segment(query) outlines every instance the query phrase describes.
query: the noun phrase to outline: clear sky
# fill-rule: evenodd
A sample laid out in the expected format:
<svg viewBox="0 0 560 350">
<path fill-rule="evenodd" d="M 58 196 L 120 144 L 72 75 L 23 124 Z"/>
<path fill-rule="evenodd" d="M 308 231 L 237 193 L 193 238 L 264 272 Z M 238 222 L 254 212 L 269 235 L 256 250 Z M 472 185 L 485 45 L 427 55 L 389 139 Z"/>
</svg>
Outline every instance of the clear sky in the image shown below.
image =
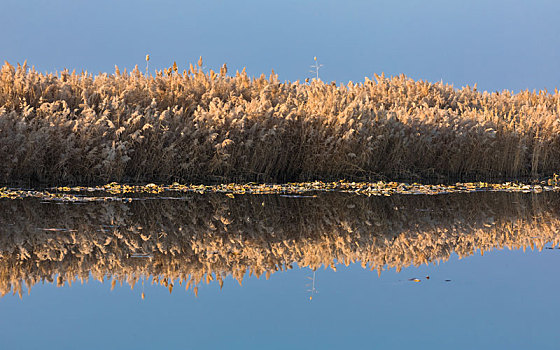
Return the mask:
<svg viewBox="0 0 560 350">
<path fill-rule="evenodd" d="M 458 87 L 477 82 L 479 89 L 492 90 L 553 89 L 560 86 L 560 2 L 556 0 L 475 0 L 463 1 L 435 0 L 374 0 L 338 1 L 334 0 L 234 1 L 170 1 L 122 0 L 116 1 L 2 0 L 0 7 L 0 58 L 13 63 L 26 59 L 40 71 L 54 71 L 66 68 L 94 72 L 113 72 L 115 63 L 121 68 L 129 68 L 137 64 L 144 70 L 146 53 L 151 54 L 150 69 L 169 67 L 175 60 L 182 69 L 202 55 L 207 69 L 217 69 L 225 61 L 232 70 L 246 68 L 250 75 L 269 74 L 273 68 L 282 80 L 301 80 L 311 76 L 309 69 L 315 55 L 323 65 L 320 75 L 324 81 L 360 81 L 381 72 L 392 75 L 403 73 L 413 78 L 451 83 Z"/>
</svg>

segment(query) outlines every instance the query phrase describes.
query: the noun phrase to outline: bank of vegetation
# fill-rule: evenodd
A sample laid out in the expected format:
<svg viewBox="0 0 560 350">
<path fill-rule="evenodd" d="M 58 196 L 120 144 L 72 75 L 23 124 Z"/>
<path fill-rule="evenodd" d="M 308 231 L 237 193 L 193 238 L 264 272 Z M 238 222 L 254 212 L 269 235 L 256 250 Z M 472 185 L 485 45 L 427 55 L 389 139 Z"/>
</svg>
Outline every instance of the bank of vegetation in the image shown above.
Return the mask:
<svg viewBox="0 0 560 350">
<path fill-rule="evenodd" d="M 310 82 L 281 82 L 275 74 L 251 79 L 244 71 L 228 75 L 226 65 L 218 72 L 202 70 L 200 63 L 181 72 L 176 65 L 153 75 L 143 74 L 139 69 L 96 75 L 65 71 L 55 74 L 43 74 L 27 66 L 4 64 L 0 73 L 0 183 L 82 184 L 110 182 L 207 182 L 256 181 L 277 182 L 325 179 L 384 179 L 401 178 L 473 179 L 489 181 L 493 179 L 548 176 L 560 169 L 559 92 L 482 92 L 470 87 L 456 89 L 449 85 L 412 80 L 404 76 L 391 77 L 379 76 L 359 83 L 337 84 L 314 80 Z"/>
</svg>

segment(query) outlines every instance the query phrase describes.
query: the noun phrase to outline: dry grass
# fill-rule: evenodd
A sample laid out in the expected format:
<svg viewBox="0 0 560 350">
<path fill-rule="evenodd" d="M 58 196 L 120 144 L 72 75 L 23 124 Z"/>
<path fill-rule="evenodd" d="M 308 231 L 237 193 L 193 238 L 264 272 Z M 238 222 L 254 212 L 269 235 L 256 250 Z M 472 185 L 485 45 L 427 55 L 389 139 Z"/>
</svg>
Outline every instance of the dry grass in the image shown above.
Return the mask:
<svg viewBox="0 0 560 350">
<path fill-rule="evenodd" d="M 331 193 L 327 193 L 311 199 L 298 199 L 275 196 L 237 196 L 234 200 L 222 194 L 190 195 L 186 201 L 146 201 L 127 204 L 115 202 L 72 205 L 44 204 L 37 200 L 0 201 L 0 255 L 0 294 L 21 293 L 26 284 L 28 288 L 42 281 L 56 281 L 60 285 L 93 278 L 100 280 L 111 279 L 133 285 L 144 278 L 171 288 L 180 284 L 188 289 L 204 282 L 217 281 L 221 284 L 226 276 L 232 276 L 241 282 L 247 273 L 268 276 L 276 271 L 288 269 L 294 264 L 315 269 L 322 266 L 335 268 L 334 264 L 356 262 L 378 271 L 447 260 L 454 251 L 461 257 L 498 248 L 542 248 L 547 243 L 560 244 L 560 203 L 557 194 L 480 193 L 431 196 L 360 197 Z M 138 254 L 152 258 L 133 258 Z"/>
<path fill-rule="evenodd" d="M 339 178 L 411 177 L 474 178 L 489 180 L 495 178 L 549 175 L 560 168 L 559 92 L 486 93 L 467 87 L 458 90 L 449 85 L 412 80 L 403 76 L 389 78 L 382 76 L 356 84 L 336 85 L 314 80 L 310 84 L 278 81 L 277 76 L 250 78 L 243 72 L 228 77 L 225 65 L 220 72 L 203 72 L 198 65 L 180 73 L 176 65 L 153 76 L 142 74 L 138 69 L 94 76 L 88 73 L 41 74 L 25 65 L 14 67 L 6 63 L 0 73 L 0 182 L 78 183 L 171 181 L 198 182 L 223 181 L 278 181 Z"/>
</svg>

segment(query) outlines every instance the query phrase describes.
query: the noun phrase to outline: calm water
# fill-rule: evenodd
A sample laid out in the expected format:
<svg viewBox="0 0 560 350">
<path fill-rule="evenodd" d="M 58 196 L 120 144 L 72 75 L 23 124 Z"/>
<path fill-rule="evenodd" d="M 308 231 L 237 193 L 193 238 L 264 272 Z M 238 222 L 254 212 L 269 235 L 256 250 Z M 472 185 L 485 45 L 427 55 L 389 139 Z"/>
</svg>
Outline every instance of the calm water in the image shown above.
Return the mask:
<svg viewBox="0 0 560 350">
<path fill-rule="evenodd" d="M 560 249 L 553 249 L 560 241 L 560 194 L 473 193 L 464 195 L 370 197 L 325 193 L 313 198 L 262 196 L 191 195 L 178 199 L 144 199 L 126 203 L 116 202 L 77 204 L 64 204 L 34 200 L 0 201 L 0 304 L 0 332 L 2 349 L 192 348 L 203 349 L 226 348 L 412 348 L 471 349 L 475 348 L 556 349 L 560 347 L 558 304 Z"/>
</svg>

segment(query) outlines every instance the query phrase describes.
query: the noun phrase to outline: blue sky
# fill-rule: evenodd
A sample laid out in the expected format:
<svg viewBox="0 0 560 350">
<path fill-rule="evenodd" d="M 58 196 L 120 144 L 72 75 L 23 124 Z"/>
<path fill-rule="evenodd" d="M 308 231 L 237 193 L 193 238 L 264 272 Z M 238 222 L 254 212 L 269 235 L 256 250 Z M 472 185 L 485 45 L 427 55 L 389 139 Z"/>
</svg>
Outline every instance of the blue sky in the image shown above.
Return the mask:
<svg viewBox="0 0 560 350">
<path fill-rule="evenodd" d="M 54 71 L 66 68 L 94 72 L 113 72 L 115 63 L 121 68 L 145 67 L 144 57 L 149 52 L 151 70 L 169 67 L 175 60 L 182 69 L 202 55 L 207 69 L 217 69 L 225 61 L 232 71 L 246 67 L 250 75 L 269 74 L 273 68 L 282 80 L 301 80 L 311 76 L 309 68 L 315 55 L 323 65 L 320 75 L 324 81 L 360 81 L 381 72 L 392 75 L 403 73 L 413 78 L 451 83 L 458 87 L 477 82 L 479 89 L 492 90 L 554 89 L 560 85 L 560 27 L 557 23 L 560 13 L 560 2 L 543 0 L 527 1 L 512 0 L 430 1 L 409 0 L 397 1 L 336 1 L 332 0 L 238 1 L 111 1 L 3 0 L 0 16 L 0 58 L 13 63 L 26 60 L 40 71 Z"/>
</svg>

